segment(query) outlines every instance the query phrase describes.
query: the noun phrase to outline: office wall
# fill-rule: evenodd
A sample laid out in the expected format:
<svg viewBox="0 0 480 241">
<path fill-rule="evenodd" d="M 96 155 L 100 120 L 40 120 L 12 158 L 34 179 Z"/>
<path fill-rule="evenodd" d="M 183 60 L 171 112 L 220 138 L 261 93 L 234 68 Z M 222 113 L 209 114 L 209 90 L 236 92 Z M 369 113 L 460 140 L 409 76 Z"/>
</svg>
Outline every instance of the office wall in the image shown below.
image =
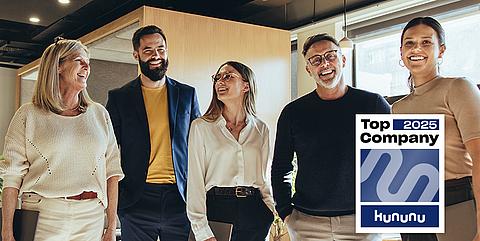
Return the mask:
<svg viewBox="0 0 480 241">
<path fill-rule="evenodd" d="M 188 14 L 153 8 L 146 7 L 144 17 L 141 21 L 140 25 L 155 24 L 161 27 L 166 33 L 170 65 L 167 75 L 197 88 L 198 95 L 202 113 L 206 110 L 210 101 L 212 92 L 212 83 L 210 77 L 222 63 L 228 60 L 236 60 L 244 63 L 252 68 L 257 77 L 258 91 L 257 108 L 258 114 L 269 126 L 273 137 L 277 119 L 284 105 L 290 101 L 290 32 L 276 29 Z"/>
<path fill-rule="evenodd" d="M 4 139 L 8 126 L 13 115 L 15 111 L 15 98 L 16 70 L 7 68 L 0 67 L 0 91 L 1 89 L 0 98 L 0 153 L 3 153 L 4 143 Z"/>
<path fill-rule="evenodd" d="M 234 60 L 242 62 L 251 67 L 255 73 L 258 87 L 257 104 L 257 115 L 270 126 L 272 141 L 275 134 L 276 123 L 281 110 L 290 100 L 291 91 L 290 76 L 290 32 L 282 30 L 201 16 L 148 7 L 142 7 L 80 38 L 87 45 L 121 29 L 137 22 L 142 26 L 152 24 L 160 26 L 166 34 L 169 52 L 169 59 L 170 63 L 167 75 L 196 88 L 202 114 L 206 111 L 212 95 L 212 82 L 210 77 L 223 62 L 230 60 Z M 37 60 L 20 69 L 17 74 L 21 75 L 35 68 L 39 64 Z M 102 102 L 103 97 L 99 97 L 98 101 Z M 20 97 L 20 88 L 17 93 Z M 92 81 L 91 86 L 96 82 Z"/>
<path fill-rule="evenodd" d="M 87 89 L 90 96 L 94 101 L 98 102 L 103 105 L 105 105 L 107 100 L 109 90 L 123 86 L 124 84 L 137 77 L 138 73 L 137 69 L 137 65 L 122 63 L 92 59 L 90 61 L 91 71 L 90 76 L 87 83 Z"/>
</svg>

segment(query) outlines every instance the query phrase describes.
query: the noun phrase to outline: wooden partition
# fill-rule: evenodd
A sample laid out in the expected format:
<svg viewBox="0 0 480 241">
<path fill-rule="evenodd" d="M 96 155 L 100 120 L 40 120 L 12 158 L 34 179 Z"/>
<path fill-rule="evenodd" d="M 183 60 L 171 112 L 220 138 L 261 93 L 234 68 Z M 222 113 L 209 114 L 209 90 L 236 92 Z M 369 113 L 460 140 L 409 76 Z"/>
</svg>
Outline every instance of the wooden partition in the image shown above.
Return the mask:
<svg viewBox="0 0 480 241">
<path fill-rule="evenodd" d="M 125 27 L 138 22 L 140 26 L 155 24 L 164 30 L 167 38 L 168 55 L 170 63 L 167 75 L 187 84 L 194 86 L 197 90 L 202 113 L 204 113 L 210 101 L 212 92 L 212 83 L 210 77 L 223 62 L 230 60 L 235 60 L 244 63 L 252 68 L 256 75 L 258 89 L 257 108 L 258 114 L 271 128 L 272 138 L 275 131 L 276 121 L 282 108 L 290 99 L 290 33 L 287 31 L 201 16 L 148 7 L 142 7 L 80 38 L 84 44 L 89 44 Z M 17 108 L 20 104 L 21 82 L 21 76 L 38 67 L 39 61 L 37 60 L 18 70 L 17 87 Z M 131 79 L 124 79 L 124 84 Z"/>
<path fill-rule="evenodd" d="M 258 88 L 257 109 L 259 117 L 266 121 L 270 128 L 273 139 L 277 120 L 283 106 L 290 100 L 290 35 L 288 31 L 224 20 L 154 8 L 145 7 L 142 25 L 154 24 L 165 30 L 170 63 L 167 75 L 193 86 L 197 89 L 202 113 L 207 109 L 212 93 L 212 84 L 210 76 L 214 73 L 221 64 L 229 60 L 235 60 L 243 63 L 252 68 L 256 76 Z"/>
</svg>

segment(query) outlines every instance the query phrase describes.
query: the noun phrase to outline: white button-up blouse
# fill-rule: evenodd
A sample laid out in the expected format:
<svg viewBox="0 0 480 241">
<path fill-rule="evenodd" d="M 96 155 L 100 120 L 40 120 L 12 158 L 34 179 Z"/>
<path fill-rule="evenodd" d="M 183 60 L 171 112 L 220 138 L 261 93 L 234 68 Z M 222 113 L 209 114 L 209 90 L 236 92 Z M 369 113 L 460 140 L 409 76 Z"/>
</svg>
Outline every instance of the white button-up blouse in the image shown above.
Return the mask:
<svg viewBox="0 0 480 241">
<path fill-rule="evenodd" d="M 269 130 L 266 124 L 254 116 L 247 115 L 246 126 L 240 131 L 238 142 L 226 127 L 226 121 L 221 115 L 216 121 L 210 122 L 200 118 L 193 121 L 190 128 L 188 152 L 187 210 L 187 215 L 191 222 L 192 228 L 197 240 L 203 240 L 214 236 L 208 224 L 206 213 L 206 192 L 215 186 L 220 187 L 251 186 L 260 189 L 263 200 L 270 210 L 274 211 L 274 203 L 271 190 L 270 177 L 269 173 L 271 162 L 271 155 L 269 137 Z"/>
</svg>

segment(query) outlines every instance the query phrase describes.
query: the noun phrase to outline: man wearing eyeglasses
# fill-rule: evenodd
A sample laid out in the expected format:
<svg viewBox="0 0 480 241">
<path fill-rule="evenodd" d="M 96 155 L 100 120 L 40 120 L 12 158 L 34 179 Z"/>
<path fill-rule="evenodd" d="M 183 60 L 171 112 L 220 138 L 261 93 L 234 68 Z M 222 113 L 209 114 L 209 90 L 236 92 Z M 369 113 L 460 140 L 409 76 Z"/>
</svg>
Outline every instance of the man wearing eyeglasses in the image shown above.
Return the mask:
<svg viewBox="0 0 480 241">
<path fill-rule="evenodd" d="M 379 234 L 355 234 L 355 114 L 391 113 L 389 105 L 380 95 L 353 88 L 345 84 L 343 75 L 346 59 L 334 38 L 324 33 L 308 37 L 304 44 L 302 53 L 306 62 L 306 71 L 316 83 L 316 90 L 288 104 L 283 110 L 279 118 L 272 168 L 272 184 L 276 208 L 281 218 L 286 222 L 291 239 L 304 241 L 335 240 L 380 240 Z M 297 159 L 297 175 L 295 181 L 295 192 L 292 198 L 292 161 L 295 152 Z"/>
<path fill-rule="evenodd" d="M 187 218 L 185 201 L 188 159 L 187 157 L 188 149 L 187 145 L 190 123 L 200 115 L 198 103 L 194 88 L 178 82 L 165 74 L 168 68 L 168 56 L 167 41 L 164 33 L 158 26 L 150 25 L 138 29 L 134 34 L 132 41 L 134 50 L 133 55 L 139 63 L 141 74 L 134 80 L 119 88 L 109 92 L 107 107 L 111 117 L 117 141 L 120 147 L 122 168 L 126 176 L 119 184 L 119 209 L 118 213 L 121 223 L 121 241 L 155 241 L 159 238 L 163 241 L 187 241 L 190 228 L 190 224 Z"/>
</svg>

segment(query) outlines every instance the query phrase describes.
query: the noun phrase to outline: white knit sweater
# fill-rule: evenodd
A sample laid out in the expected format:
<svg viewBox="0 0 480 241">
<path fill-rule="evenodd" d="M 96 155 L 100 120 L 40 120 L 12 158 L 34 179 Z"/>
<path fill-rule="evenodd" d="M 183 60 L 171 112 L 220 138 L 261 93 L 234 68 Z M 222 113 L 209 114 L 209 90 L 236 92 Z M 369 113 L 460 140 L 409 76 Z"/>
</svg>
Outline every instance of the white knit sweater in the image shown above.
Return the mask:
<svg viewBox="0 0 480 241">
<path fill-rule="evenodd" d="M 113 176 L 124 177 L 120 163 L 120 156 L 109 115 L 105 108 L 97 103 L 89 105 L 86 112 L 74 117 L 63 116 L 37 108 L 31 102 L 20 107 L 15 114 L 8 129 L 5 139 L 4 156 L 5 160 L 0 162 L 0 172 L 3 179 L 3 187 L 13 187 L 18 189 L 22 192 L 33 192 L 48 198 L 64 197 L 76 195 L 86 191 L 92 191 L 97 193 L 98 197 L 107 208 L 106 180 Z"/>
</svg>

